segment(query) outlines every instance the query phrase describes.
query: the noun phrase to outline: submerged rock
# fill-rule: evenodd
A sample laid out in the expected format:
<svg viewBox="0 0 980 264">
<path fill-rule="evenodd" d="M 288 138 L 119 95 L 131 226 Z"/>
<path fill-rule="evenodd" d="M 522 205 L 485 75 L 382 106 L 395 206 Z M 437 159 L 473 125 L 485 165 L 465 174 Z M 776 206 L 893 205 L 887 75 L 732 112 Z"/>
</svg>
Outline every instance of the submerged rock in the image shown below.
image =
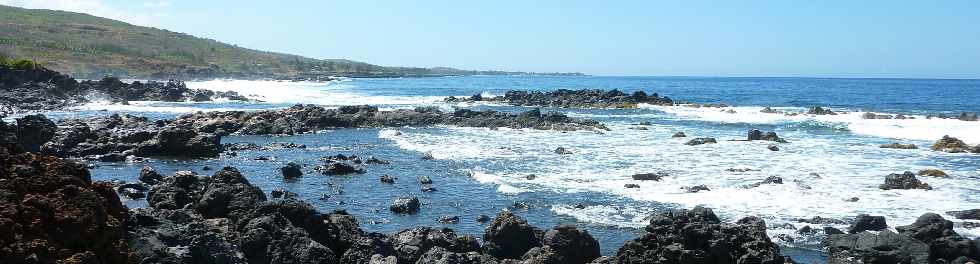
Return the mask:
<svg viewBox="0 0 980 264">
<path fill-rule="evenodd" d="M 918 147 L 914 144 L 891 143 L 890 143 L 889 144 L 885 144 L 878 146 L 881 148 L 900 149 L 918 149 Z"/>
<path fill-rule="evenodd" d="M 919 176 L 923 176 L 938 177 L 943 178 L 947 177 L 947 175 L 944 171 L 937 169 L 923 169 L 925 170 L 920 170 L 918 173 Z"/>
<path fill-rule="evenodd" d="M 554 153 L 561 155 L 569 155 L 574 154 L 573 152 L 563 147 L 559 147 L 554 150 Z"/>
<path fill-rule="evenodd" d="M 689 145 L 694 146 L 694 145 L 711 144 L 717 143 L 717 140 L 714 138 L 709 138 L 711 137 L 707 138 L 696 138 L 689 141 L 685 143 L 685 145 Z"/>
<path fill-rule="evenodd" d="M 658 181 L 664 177 L 670 175 L 666 172 L 657 172 L 655 173 L 645 173 L 631 175 L 633 180 L 646 181 Z"/>
</svg>

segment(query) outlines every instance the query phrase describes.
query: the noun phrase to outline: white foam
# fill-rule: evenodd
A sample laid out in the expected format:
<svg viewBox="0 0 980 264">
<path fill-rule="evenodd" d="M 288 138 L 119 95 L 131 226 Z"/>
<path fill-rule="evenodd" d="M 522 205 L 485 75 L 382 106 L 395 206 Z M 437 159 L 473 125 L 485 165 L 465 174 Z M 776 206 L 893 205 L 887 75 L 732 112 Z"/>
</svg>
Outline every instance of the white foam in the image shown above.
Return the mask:
<svg viewBox="0 0 980 264">
<path fill-rule="evenodd" d="M 687 131 L 689 137 L 710 136 L 719 138 L 718 144 L 685 146 L 686 139 L 671 138 L 671 134 L 685 128 L 655 124 L 647 130 L 631 130 L 627 123 L 609 123 L 612 130 L 604 135 L 577 132 L 559 133 L 552 131 L 444 127 L 436 129 L 405 131 L 399 136 L 383 132 L 381 137 L 391 139 L 403 149 L 432 153 L 437 158 L 496 165 L 492 168 L 472 168 L 474 179 L 479 182 L 537 191 L 564 193 L 589 191 L 627 198 L 622 204 L 614 204 L 615 209 L 599 208 L 584 210 L 556 207 L 552 210 L 584 221 L 621 226 L 636 226 L 650 211 L 641 206 L 663 204 L 686 208 L 702 205 L 715 209 L 718 214 L 730 220 L 752 215 L 773 217 L 767 223 L 792 223 L 794 218 L 826 217 L 848 219 L 862 213 L 886 216 L 892 223 L 907 224 L 923 213 L 968 209 L 979 205 L 980 170 L 977 166 L 947 165 L 959 155 L 923 150 L 902 150 L 882 149 L 857 139 L 829 135 L 819 136 L 802 131 L 784 131 L 780 136 L 791 139 L 792 143 L 780 145 L 781 151 L 773 152 L 765 148 L 770 142 L 726 141 L 745 138 L 744 132 L 709 126 Z M 941 168 L 952 176 L 948 178 L 923 177 L 935 190 L 880 190 L 878 186 L 887 174 L 931 168 Z M 672 175 L 659 181 L 634 181 L 631 174 L 666 171 Z M 770 176 L 781 176 L 785 184 L 764 185 L 754 188 L 745 188 Z M 704 184 L 712 190 L 693 193 L 683 192 L 682 187 Z M 557 155 L 553 149 L 559 146 L 572 150 L 573 155 Z M 726 168 L 759 168 L 759 171 L 727 172 Z M 641 185 L 638 189 L 623 188 L 628 183 Z M 498 191 L 507 192 L 511 187 L 498 187 Z M 857 202 L 845 201 L 852 197 L 859 197 Z M 526 179 L 528 174 L 536 175 L 535 180 Z"/>
<path fill-rule="evenodd" d="M 357 92 L 355 88 L 351 83 L 356 81 L 349 79 L 341 79 L 336 81 L 326 82 L 261 81 L 241 80 L 216 80 L 187 83 L 188 88 L 197 89 L 203 89 L 226 92 L 233 91 L 250 99 L 259 100 L 264 102 L 280 104 L 294 104 L 343 105 L 427 105 L 442 101 L 446 97 L 440 96 L 390 96 L 370 95 Z"/>
<path fill-rule="evenodd" d="M 792 116 L 780 113 L 761 113 L 762 107 L 754 107 L 698 108 L 686 106 L 663 106 L 643 105 L 642 107 L 659 110 L 681 118 L 723 123 L 770 124 L 777 124 L 815 122 L 831 127 L 845 128 L 853 133 L 870 136 L 886 138 L 932 141 L 938 140 L 945 135 L 953 136 L 972 144 L 980 144 L 980 122 L 972 122 L 953 119 L 928 119 L 923 116 L 911 116 L 916 119 L 863 119 L 864 112 L 849 112 L 836 115 L 809 115 L 803 114 Z M 805 112 L 802 108 L 785 107 L 772 109 L 787 112 Z M 890 114 L 888 113 L 874 113 L 878 114 Z"/>
</svg>

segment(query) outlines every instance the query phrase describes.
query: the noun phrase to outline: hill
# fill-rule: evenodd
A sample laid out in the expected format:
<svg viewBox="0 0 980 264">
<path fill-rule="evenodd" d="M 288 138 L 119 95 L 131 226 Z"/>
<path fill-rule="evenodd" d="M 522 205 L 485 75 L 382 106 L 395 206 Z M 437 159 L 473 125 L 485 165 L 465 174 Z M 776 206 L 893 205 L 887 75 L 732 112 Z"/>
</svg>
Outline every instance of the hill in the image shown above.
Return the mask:
<svg viewBox="0 0 980 264">
<path fill-rule="evenodd" d="M 81 78 L 100 78 L 108 75 L 120 77 L 162 79 L 192 79 L 225 77 L 236 78 L 317 79 L 329 76 L 377 77 L 400 76 L 426 76 L 492 74 L 531 74 L 522 72 L 480 71 L 469 71 L 441 67 L 435 68 L 387 67 L 343 59 L 317 59 L 294 55 L 248 49 L 218 41 L 150 27 L 137 26 L 123 22 L 80 13 L 61 11 L 25 9 L 0 5 L 0 57 L 34 60 L 49 68 Z"/>
</svg>

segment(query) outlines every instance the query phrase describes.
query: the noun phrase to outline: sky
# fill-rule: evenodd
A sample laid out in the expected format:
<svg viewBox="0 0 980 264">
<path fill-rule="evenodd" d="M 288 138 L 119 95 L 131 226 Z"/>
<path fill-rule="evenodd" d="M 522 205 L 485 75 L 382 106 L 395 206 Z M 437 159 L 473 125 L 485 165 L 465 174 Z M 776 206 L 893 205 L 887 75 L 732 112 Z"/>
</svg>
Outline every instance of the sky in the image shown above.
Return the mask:
<svg viewBox="0 0 980 264">
<path fill-rule="evenodd" d="M 342 58 L 389 66 L 446 66 L 466 69 L 550 72 L 579 72 L 598 75 L 876 77 L 943 78 L 980 78 L 980 1 L 833 1 L 750 1 L 550 1 L 371 1 L 297 0 L 293 1 L 209 0 L 0 0 L 0 4 L 24 7 L 76 11 L 189 34 L 256 49 L 288 53 L 323 59 Z"/>
</svg>

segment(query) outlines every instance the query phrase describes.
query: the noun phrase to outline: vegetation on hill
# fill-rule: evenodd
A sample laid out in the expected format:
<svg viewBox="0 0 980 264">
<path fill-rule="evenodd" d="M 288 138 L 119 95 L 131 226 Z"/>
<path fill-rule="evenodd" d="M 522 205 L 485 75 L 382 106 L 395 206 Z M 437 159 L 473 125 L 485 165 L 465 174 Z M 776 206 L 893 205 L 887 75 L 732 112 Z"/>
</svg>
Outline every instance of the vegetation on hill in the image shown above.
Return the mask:
<svg viewBox="0 0 980 264">
<path fill-rule="evenodd" d="M 449 68 L 386 67 L 342 59 L 321 60 L 294 55 L 254 50 L 203 38 L 156 28 L 137 26 L 122 22 L 79 13 L 0 6 L 0 57 L 33 59 L 49 68 L 83 78 L 98 78 L 108 75 L 141 78 L 175 78 L 184 79 L 226 77 L 243 78 L 270 78 L 313 79 L 329 76 L 419 76 L 442 75 L 498 74 L 528 74 L 516 72 L 482 71 L 467 71 Z"/>
</svg>

